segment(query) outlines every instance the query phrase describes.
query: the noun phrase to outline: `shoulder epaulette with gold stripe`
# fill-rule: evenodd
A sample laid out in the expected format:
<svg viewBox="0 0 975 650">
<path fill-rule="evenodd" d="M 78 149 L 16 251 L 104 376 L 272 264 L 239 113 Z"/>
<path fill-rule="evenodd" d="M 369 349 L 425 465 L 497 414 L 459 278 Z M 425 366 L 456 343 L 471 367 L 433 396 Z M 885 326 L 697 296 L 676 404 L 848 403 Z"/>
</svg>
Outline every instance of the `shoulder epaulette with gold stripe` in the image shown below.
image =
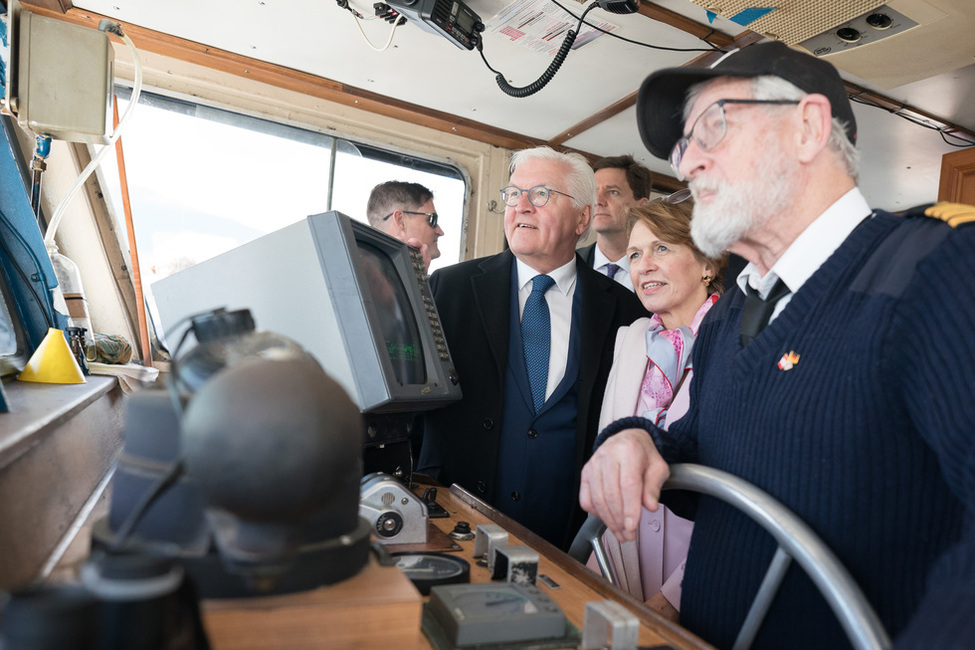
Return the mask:
<svg viewBox="0 0 975 650">
<path fill-rule="evenodd" d="M 924 215 L 928 217 L 938 219 L 947 223 L 950 227 L 954 228 L 967 223 L 975 222 L 975 206 L 958 203 L 944 202 L 939 202 L 929 207 L 924 210 Z"/>
</svg>

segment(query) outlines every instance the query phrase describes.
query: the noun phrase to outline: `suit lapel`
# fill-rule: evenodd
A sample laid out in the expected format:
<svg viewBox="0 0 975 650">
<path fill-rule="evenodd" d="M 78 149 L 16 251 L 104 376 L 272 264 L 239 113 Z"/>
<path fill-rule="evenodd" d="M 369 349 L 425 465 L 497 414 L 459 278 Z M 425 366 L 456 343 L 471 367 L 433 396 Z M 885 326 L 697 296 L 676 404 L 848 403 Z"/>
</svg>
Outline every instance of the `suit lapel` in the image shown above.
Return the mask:
<svg viewBox="0 0 975 650">
<path fill-rule="evenodd" d="M 471 277 L 472 290 L 477 313 L 470 316 L 479 320 L 484 330 L 498 372 L 503 373 L 507 364 L 508 344 L 508 326 L 510 314 L 510 298 L 513 255 L 509 250 L 483 261 L 479 266 L 481 272 Z"/>
<path fill-rule="evenodd" d="M 595 280 L 597 272 L 583 264 L 578 266 L 579 298 L 583 301 L 581 313 L 581 339 L 583 343 L 580 356 L 580 399 L 588 402 L 594 385 L 602 352 L 602 341 L 606 341 L 617 307 L 616 298 L 609 292 L 598 286 Z"/>
</svg>

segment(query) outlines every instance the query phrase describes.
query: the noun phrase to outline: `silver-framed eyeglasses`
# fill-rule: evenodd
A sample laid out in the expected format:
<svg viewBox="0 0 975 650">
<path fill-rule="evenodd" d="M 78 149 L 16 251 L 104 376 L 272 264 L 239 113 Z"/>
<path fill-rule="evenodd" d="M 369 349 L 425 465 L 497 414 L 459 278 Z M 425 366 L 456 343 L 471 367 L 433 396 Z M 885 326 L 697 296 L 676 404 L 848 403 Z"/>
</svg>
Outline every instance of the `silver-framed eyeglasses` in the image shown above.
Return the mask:
<svg viewBox="0 0 975 650">
<path fill-rule="evenodd" d="M 426 217 L 427 221 L 431 228 L 436 228 L 438 223 L 438 215 L 436 212 L 430 213 L 402 210 L 403 214 L 421 215 Z M 387 215 L 381 220 L 386 221 L 396 213 L 394 212 Z"/>
<path fill-rule="evenodd" d="M 500 190 L 503 203 L 509 207 L 513 207 L 517 206 L 523 193 L 527 193 L 528 199 L 531 204 L 536 207 L 541 207 L 547 204 L 552 194 L 559 194 L 570 198 L 576 201 L 575 197 L 560 191 L 552 189 L 539 185 L 526 190 L 511 185 Z"/>
<path fill-rule="evenodd" d="M 692 193 L 689 188 L 683 188 L 683 189 L 676 191 L 669 195 L 655 198 L 649 203 L 655 203 L 659 202 L 674 205 L 684 202 L 691 197 Z"/>
<path fill-rule="evenodd" d="M 798 105 L 800 100 L 772 99 L 767 100 L 753 99 L 720 99 L 709 105 L 698 117 L 687 134 L 680 138 L 674 146 L 669 157 L 669 161 L 678 179 L 684 181 L 685 177 L 680 170 L 680 165 L 689 145 L 693 141 L 704 151 L 710 151 L 723 140 L 727 132 L 727 124 L 724 106 L 728 104 L 737 105 Z"/>
</svg>

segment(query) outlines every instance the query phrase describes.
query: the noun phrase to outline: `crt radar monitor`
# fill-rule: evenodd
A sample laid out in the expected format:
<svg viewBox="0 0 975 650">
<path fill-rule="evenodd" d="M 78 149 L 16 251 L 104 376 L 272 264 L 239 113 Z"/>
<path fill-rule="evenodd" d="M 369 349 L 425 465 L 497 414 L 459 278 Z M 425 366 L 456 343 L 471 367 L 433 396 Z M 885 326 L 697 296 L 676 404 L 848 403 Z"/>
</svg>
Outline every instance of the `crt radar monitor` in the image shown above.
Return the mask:
<svg viewBox="0 0 975 650">
<path fill-rule="evenodd" d="M 163 327 L 171 343 L 177 334 L 175 327 L 186 317 L 217 308 L 250 309 L 258 329 L 285 335 L 301 344 L 349 394 L 364 414 L 413 413 L 440 407 L 461 398 L 461 389 L 446 345 L 419 252 L 396 239 L 335 211 L 314 215 L 154 283 L 153 293 Z"/>
</svg>

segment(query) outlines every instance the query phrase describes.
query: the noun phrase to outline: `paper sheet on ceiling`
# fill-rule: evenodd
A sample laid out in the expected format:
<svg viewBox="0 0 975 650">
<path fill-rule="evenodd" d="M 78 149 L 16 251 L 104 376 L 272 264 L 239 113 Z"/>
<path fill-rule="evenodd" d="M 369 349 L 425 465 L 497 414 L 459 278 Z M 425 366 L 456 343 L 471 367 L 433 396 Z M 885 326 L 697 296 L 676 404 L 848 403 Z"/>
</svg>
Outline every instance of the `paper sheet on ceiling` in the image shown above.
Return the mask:
<svg viewBox="0 0 975 650">
<path fill-rule="evenodd" d="M 578 18 L 574 18 L 550 0 L 517 0 L 507 6 L 486 22 L 486 32 L 499 35 L 534 51 L 547 53 L 553 55 L 558 51 L 568 31 L 577 29 Z M 577 36 L 572 49 L 577 49 L 603 35 L 600 31 L 585 25 Z M 618 29 L 618 25 L 590 16 L 586 16 L 586 22 L 595 25 L 604 30 L 611 31 Z M 578 17 L 584 9 L 569 3 L 570 8 Z"/>
</svg>

